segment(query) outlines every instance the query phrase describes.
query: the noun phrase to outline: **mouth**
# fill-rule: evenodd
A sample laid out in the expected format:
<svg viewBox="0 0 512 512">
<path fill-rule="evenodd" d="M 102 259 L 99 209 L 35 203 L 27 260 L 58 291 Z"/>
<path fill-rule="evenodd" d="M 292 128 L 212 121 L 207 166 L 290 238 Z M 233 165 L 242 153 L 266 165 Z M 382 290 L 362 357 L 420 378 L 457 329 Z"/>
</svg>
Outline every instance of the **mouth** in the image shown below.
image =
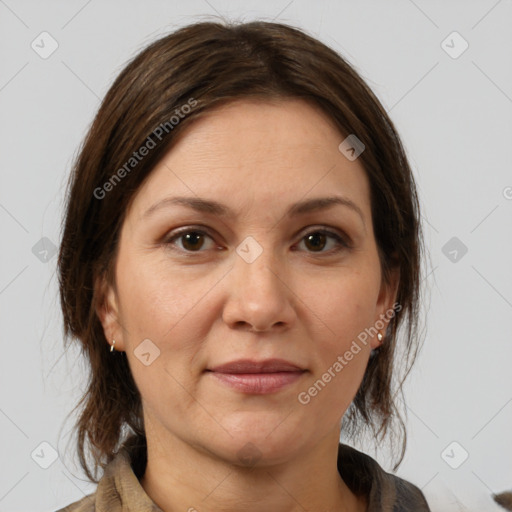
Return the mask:
<svg viewBox="0 0 512 512">
<path fill-rule="evenodd" d="M 240 392 L 250 394 L 263 394 L 274 393 L 287 387 L 301 379 L 304 374 L 308 371 L 297 364 L 281 359 L 272 359 L 261 361 L 255 361 L 246 359 L 234 361 L 207 369 L 212 376 L 221 383 Z"/>
</svg>

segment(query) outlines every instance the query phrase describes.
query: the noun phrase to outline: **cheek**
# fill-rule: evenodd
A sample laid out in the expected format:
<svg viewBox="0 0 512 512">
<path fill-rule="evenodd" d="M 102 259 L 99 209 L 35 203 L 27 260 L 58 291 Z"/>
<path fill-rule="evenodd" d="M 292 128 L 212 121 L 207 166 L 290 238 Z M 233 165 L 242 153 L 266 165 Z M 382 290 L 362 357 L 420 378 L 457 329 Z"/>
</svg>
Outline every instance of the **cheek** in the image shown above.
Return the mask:
<svg viewBox="0 0 512 512">
<path fill-rule="evenodd" d="M 320 408 L 325 407 L 325 403 L 330 403 L 333 417 L 348 407 L 358 389 L 365 372 L 370 352 L 369 337 L 365 330 L 373 325 L 378 292 L 377 282 L 380 277 L 375 271 L 368 267 L 367 271 L 356 271 L 341 273 L 338 281 L 323 282 L 322 292 L 309 297 L 308 304 L 321 321 L 323 327 L 316 340 L 315 347 L 316 354 L 314 371 L 304 390 L 307 394 L 303 400 L 314 399 Z"/>
<path fill-rule="evenodd" d="M 326 338 L 325 348 L 327 352 L 340 351 L 367 328 L 371 326 L 375 320 L 375 314 L 378 297 L 377 275 L 369 268 L 367 272 L 354 271 L 341 274 L 339 279 L 323 283 L 320 293 L 310 299 L 311 308 L 325 324 L 326 330 L 331 335 Z"/>
<path fill-rule="evenodd" d="M 122 297 L 121 311 L 127 355 L 133 375 L 141 394 L 151 408 L 158 408 L 159 400 L 166 396 L 166 403 L 173 403 L 176 410 L 186 410 L 192 397 L 182 388 L 193 389 L 196 384 L 194 372 L 198 370 L 198 362 L 202 353 L 203 340 L 207 338 L 215 313 L 214 307 L 209 306 L 210 297 L 208 292 L 212 290 L 218 281 L 218 276 L 194 276 L 192 272 L 174 272 L 160 259 L 152 260 L 127 256 L 125 251 L 125 257 L 118 262 L 118 280 L 119 296 Z M 139 358 L 141 343 L 148 338 L 157 348 L 149 344 L 150 360 L 153 360 L 153 352 L 158 355 L 148 367 L 144 365 Z M 159 393 L 155 395 L 154 389 L 160 389 Z"/>
<path fill-rule="evenodd" d="M 166 266 L 146 260 L 126 257 L 119 264 L 119 295 L 122 299 L 121 315 L 123 323 L 127 356 L 132 373 L 146 410 L 157 416 L 169 406 L 178 416 L 192 406 L 194 398 L 183 389 L 193 389 L 192 363 L 201 343 L 200 321 L 198 315 L 200 309 L 199 300 L 205 293 L 200 281 L 191 279 L 184 273 L 170 272 Z M 148 357 L 144 358 L 144 353 L 149 353 Z M 161 404 L 167 404 L 163 410 Z M 142 346 L 148 347 L 143 351 Z"/>
<path fill-rule="evenodd" d="M 187 319 L 205 293 L 205 280 L 194 279 L 183 272 L 172 272 L 159 261 L 152 261 L 148 258 L 128 256 L 118 262 L 119 294 L 122 298 L 121 315 L 126 327 L 129 344 L 133 345 L 146 338 L 154 339 L 155 343 L 171 343 L 176 337 L 171 332 L 179 330 L 183 321 Z"/>
</svg>

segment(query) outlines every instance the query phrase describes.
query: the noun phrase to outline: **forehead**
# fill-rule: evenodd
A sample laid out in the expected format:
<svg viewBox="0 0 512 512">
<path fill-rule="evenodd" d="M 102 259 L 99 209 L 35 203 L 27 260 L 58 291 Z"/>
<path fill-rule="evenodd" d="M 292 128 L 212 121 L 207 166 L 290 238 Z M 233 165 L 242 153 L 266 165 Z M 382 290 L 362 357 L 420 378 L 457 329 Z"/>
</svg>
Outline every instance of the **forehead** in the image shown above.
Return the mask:
<svg viewBox="0 0 512 512">
<path fill-rule="evenodd" d="M 252 162 L 263 162 L 270 161 L 274 158 L 282 158 L 282 167 L 299 160 L 307 153 L 324 153 L 327 147 L 337 152 L 341 134 L 332 120 L 316 106 L 299 99 L 285 99 L 270 101 L 251 99 L 240 99 L 225 104 L 218 108 L 206 112 L 202 118 L 196 119 L 176 144 L 174 155 L 184 157 L 193 145 L 195 157 L 202 155 L 206 158 L 214 155 L 223 162 L 234 162 L 238 165 L 248 165 Z"/>
<path fill-rule="evenodd" d="M 231 205 L 234 210 L 251 205 L 262 209 L 274 208 L 309 197 L 339 193 L 349 198 L 369 215 L 369 189 L 365 170 L 359 160 L 349 161 L 337 148 L 345 137 L 330 118 L 317 108 L 301 100 L 282 100 L 273 102 L 245 99 L 231 102 L 193 121 L 182 133 L 173 147 L 161 160 L 137 194 L 132 205 L 138 218 L 156 201 L 170 195 L 185 195 L 220 200 Z"/>
</svg>

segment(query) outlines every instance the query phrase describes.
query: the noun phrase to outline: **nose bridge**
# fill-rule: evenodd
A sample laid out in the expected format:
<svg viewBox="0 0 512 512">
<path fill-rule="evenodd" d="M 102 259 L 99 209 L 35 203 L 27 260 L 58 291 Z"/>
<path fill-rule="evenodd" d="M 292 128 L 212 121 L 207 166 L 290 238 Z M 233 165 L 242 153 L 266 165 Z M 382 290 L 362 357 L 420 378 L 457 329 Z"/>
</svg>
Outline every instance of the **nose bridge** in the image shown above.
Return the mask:
<svg viewBox="0 0 512 512">
<path fill-rule="evenodd" d="M 226 321 L 232 324 L 243 322 L 258 330 L 265 330 L 275 324 L 290 323 L 293 310 L 290 303 L 289 290 L 285 285 L 284 266 L 275 257 L 274 251 L 270 244 L 271 236 L 265 238 L 266 242 L 265 246 L 261 244 L 253 237 L 247 237 L 236 249 L 237 253 L 233 269 L 228 301 L 224 313 Z"/>
<path fill-rule="evenodd" d="M 246 287 L 251 290 L 255 297 L 263 293 L 281 293 L 282 284 L 279 275 L 281 266 L 275 257 L 275 254 L 271 244 L 272 237 L 268 236 L 265 239 L 265 244 L 258 242 L 254 237 L 249 236 L 238 246 L 236 251 L 238 257 L 234 268 L 241 278 L 241 285 Z"/>
</svg>

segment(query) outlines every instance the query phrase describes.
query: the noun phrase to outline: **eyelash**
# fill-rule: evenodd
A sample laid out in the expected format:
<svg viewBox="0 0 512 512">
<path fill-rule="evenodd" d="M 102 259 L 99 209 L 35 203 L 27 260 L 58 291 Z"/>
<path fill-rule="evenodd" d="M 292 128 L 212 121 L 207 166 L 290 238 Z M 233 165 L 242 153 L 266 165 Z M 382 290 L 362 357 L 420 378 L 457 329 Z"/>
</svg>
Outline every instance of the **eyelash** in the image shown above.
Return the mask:
<svg viewBox="0 0 512 512">
<path fill-rule="evenodd" d="M 338 245 L 337 247 L 328 251 L 321 251 L 317 252 L 311 251 L 306 251 L 313 255 L 331 255 L 339 252 L 345 249 L 350 249 L 351 247 L 350 243 L 337 233 L 325 228 L 318 228 L 307 232 L 302 237 L 299 243 L 303 241 L 307 237 L 312 234 L 323 234 L 335 240 Z M 201 229 L 196 229 L 192 227 L 187 227 L 175 231 L 170 236 L 163 240 L 163 244 L 171 250 L 180 252 L 190 256 L 204 252 L 205 250 L 191 251 L 173 246 L 175 241 L 187 234 L 192 233 L 203 235 L 213 239 L 209 233 Z"/>
</svg>

